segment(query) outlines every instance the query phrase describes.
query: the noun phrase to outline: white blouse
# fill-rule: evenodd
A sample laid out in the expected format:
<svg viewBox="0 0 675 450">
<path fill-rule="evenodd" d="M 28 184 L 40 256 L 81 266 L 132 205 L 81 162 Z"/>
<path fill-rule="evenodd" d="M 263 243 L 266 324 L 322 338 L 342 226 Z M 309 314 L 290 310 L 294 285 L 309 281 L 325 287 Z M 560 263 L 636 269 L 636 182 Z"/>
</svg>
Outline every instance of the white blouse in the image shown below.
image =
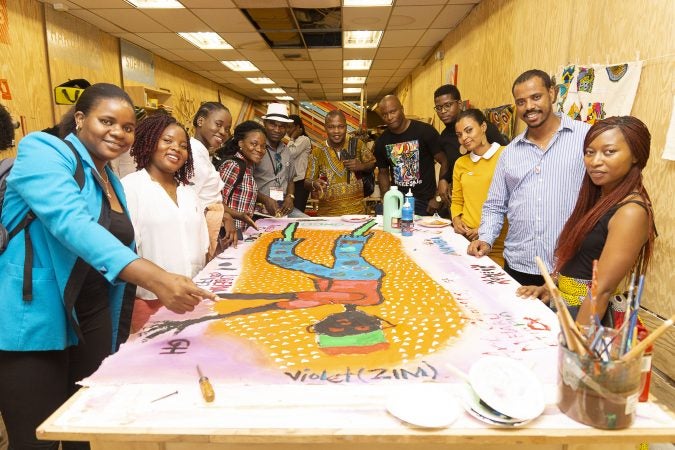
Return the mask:
<svg viewBox="0 0 675 450">
<path fill-rule="evenodd" d="M 203 268 L 209 244 L 209 240 L 205 216 L 196 192 L 193 185 L 180 185 L 177 189 L 177 206 L 159 183 L 152 180 L 147 171 L 144 169 L 125 176 L 121 181 L 124 187 L 127 203 L 135 233 L 135 238 L 138 255 L 151 261 L 169 272 L 180 274 L 192 278 Z M 157 299 L 156 295 L 138 286 L 136 296 L 145 299 Z"/>
<path fill-rule="evenodd" d="M 199 197 L 203 210 L 209 205 L 222 202 L 222 196 L 221 192 L 224 186 L 224 184 L 218 172 L 212 164 L 208 150 L 200 141 L 193 137 L 189 139 L 192 152 L 194 169 L 194 174 L 190 181 L 194 184 L 196 192 Z"/>
</svg>

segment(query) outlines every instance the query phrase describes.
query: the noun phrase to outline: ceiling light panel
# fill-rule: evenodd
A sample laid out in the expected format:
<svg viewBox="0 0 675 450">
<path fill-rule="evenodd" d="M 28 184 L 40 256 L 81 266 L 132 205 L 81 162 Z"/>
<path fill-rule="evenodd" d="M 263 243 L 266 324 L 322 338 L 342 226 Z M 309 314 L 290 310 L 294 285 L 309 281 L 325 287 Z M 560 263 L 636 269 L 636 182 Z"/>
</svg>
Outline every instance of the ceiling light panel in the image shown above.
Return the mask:
<svg viewBox="0 0 675 450">
<path fill-rule="evenodd" d="M 182 32 L 178 33 L 181 37 L 201 49 L 232 49 L 233 47 L 223 39 L 217 33 L 209 32 Z"/>
<path fill-rule="evenodd" d="M 289 96 L 276 96 L 275 98 L 282 101 L 293 101 L 294 99 L 293 97 Z"/>
<path fill-rule="evenodd" d="M 366 7 L 371 6 L 369 7 L 376 6 L 391 6 L 394 0 L 343 0 L 343 6 L 348 7 Z"/>
<path fill-rule="evenodd" d="M 239 72 L 256 71 L 260 71 L 257 67 L 249 61 L 243 60 L 239 60 L 235 61 L 221 61 L 221 63 L 233 71 Z"/>
<path fill-rule="evenodd" d="M 265 88 L 262 90 L 270 94 L 284 94 L 287 92 L 283 89 L 278 87 L 274 88 Z"/>
<path fill-rule="evenodd" d="M 176 0 L 125 0 L 129 3 L 135 7 L 141 9 L 181 9 L 185 7 L 178 1 Z"/>
<path fill-rule="evenodd" d="M 377 48 L 381 40 L 384 31 L 343 31 L 343 48 Z"/>
<path fill-rule="evenodd" d="M 372 60 L 344 60 L 343 65 L 343 70 L 367 70 L 371 67 Z"/>
<path fill-rule="evenodd" d="M 246 78 L 247 80 L 251 82 L 251 83 L 264 85 L 265 84 L 274 84 L 274 80 L 273 82 L 270 78 L 264 77 L 259 77 L 255 78 Z"/>
<path fill-rule="evenodd" d="M 350 88 L 345 88 L 343 89 L 343 93 L 348 94 L 356 94 L 361 93 L 362 89 L 363 88 L 355 87 L 348 87 Z"/>
<path fill-rule="evenodd" d="M 366 80 L 366 77 L 344 77 L 343 80 L 343 84 L 364 84 Z"/>
</svg>

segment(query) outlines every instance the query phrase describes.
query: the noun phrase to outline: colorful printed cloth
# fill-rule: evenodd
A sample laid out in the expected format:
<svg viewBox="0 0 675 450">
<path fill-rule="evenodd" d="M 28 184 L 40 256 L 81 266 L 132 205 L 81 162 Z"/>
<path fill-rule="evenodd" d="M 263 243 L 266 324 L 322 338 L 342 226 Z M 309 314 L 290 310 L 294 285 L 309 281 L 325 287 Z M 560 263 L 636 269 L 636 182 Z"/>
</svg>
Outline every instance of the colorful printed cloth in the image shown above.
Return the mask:
<svg viewBox="0 0 675 450">
<path fill-rule="evenodd" d="M 220 176 L 224 183 L 224 187 L 222 191 L 223 201 L 225 205 L 237 211 L 243 212 L 251 216 L 253 215 L 258 190 L 257 185 L 252 173 L 251 167 L 247 165 L 245 173 L 241 182 L 238 186 L 234 186 L 236 180 L 240 169 L 239 164 L 233 160 L 226 160 L 222 165 L 220 169 Z M 235 225 L 237 229 L 244 230 L 248 226 L 242 221 L 235 219 Z M 243 155 L 237 151 L 236 157 L 244 159 Z M 233 188 L 234 191 L 229 202 L 228 199 Z"/>
</svg>

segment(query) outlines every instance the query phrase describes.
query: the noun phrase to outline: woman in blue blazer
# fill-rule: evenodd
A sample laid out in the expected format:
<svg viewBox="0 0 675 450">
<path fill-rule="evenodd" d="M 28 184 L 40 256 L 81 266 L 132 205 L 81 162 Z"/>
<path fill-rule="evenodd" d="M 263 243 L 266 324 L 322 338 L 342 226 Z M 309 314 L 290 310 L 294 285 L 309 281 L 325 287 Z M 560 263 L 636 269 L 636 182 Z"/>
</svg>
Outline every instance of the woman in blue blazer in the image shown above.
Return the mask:
<svg viewBox="0 0 675 450">
<path fill-rule="evenodd" d="M 12 239 L 0 257 L 0 411 L 6 424 L 11 448 L 58 448 L 58 442 L 40 442 L 35 439 L 35 428 L 76 390 L 75 382 L 92 374 L 106 356 L 113 352 L 127 339 L 134 288 L 125 289 L 126 282 L 142 286 L 155 293 L 166 307 L 178 313 L 189 311 L 203 298 L 215 295 L 199 288 L 188 278 L 166 272 L 149 261 L 140 258 L 134 253 L 133 229 L 129 219 L 122 186 L 107 163 L 129 149 L 133 142 L 136 122 L 131 100 L 123 90 L 114 85 L 100 83 L 87 88 L 80 96 L 71 115 L 62 120 L 61 129 L 69 132 L 64 140 L 42 132 L 31 133 L 20 142 L 17 157 L 8 179 L 1 221 L 10 232 L 31 213 L 36 218 Z"/>
</svg>

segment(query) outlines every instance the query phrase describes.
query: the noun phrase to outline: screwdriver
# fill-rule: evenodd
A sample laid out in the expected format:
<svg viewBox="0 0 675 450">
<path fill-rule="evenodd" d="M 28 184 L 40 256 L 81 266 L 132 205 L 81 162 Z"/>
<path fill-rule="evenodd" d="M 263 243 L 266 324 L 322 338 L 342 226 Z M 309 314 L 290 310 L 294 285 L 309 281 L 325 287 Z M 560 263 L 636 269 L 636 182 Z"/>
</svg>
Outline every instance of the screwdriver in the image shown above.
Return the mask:
<svg viewBox="0 0 675 450">
<path fill-rule="evenodd" d="M 201 391 L 203 397 L 206 402 L 213 402 L 215 398 L 215 393 L 213 388 L 208 378 L 204 376 L 199 366 L 196 366 L 199 377 L 199 384 Z"/>
</svg>

